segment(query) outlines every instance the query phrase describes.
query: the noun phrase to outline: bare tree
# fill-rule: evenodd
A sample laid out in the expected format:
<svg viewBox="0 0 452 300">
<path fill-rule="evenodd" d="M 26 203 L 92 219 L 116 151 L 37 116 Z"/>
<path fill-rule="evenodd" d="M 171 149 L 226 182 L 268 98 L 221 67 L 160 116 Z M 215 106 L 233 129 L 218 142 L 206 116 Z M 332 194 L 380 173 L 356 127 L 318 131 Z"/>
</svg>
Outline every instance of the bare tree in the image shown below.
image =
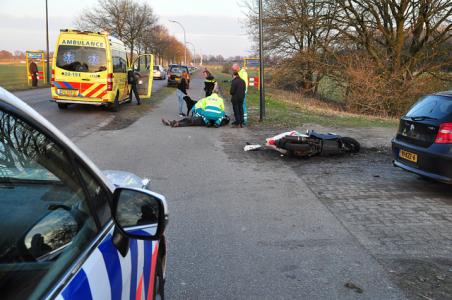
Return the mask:
<svg viewBox="0 0 452 300">
<path fill-rule="evenodd" d="M 104 30 L 123 41 L 130 50 L 130 55 L 133 56 L 134 51 L 137 50 L 139 40 L 145 33 L 153 28 L 157 21 L 152 8 L 146 3 L 141 4 L 131 0 L 98 0 L 97 7 L 88 9 L 82 13 L 77 24 L 81 29 L 97 31 Z"/>
</svg>

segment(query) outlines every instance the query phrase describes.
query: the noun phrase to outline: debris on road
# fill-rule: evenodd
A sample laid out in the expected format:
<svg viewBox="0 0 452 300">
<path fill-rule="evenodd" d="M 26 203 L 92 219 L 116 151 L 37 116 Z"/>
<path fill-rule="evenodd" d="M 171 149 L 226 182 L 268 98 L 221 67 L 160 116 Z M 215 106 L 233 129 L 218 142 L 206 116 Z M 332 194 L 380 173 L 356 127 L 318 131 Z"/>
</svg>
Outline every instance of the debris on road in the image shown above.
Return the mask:
<svg viewBox="0 0 452 300">
<path fill-rule="evenodd" d="M 285 155 L 292 155 L 302 157 L 309 157 L 317 155 L 325 156 L 346 153 L 357 153 L 360 149 L 360 144 L 355 139 L 348 137 L 344 137 L 331 133 L 324 134 L 318 133 L 312 130 L 308 130 L 305 134 L 295 131 L 285 132 L 266 139 L 266 143 L 262 145 L 258 144 L 248 144 L 244 147 L 244 151 L 254 151 L 262 149 L 270 149 L 275 150 Z"/>
<path fill-rule="evenodd" d="M 351 282 L 347 282 L 344 286 L 347 288 L 354 290 L 355 292 L 361 294 L 363 293 L 363 289 L 359 287 L 353 283 Z"/>
</svg>

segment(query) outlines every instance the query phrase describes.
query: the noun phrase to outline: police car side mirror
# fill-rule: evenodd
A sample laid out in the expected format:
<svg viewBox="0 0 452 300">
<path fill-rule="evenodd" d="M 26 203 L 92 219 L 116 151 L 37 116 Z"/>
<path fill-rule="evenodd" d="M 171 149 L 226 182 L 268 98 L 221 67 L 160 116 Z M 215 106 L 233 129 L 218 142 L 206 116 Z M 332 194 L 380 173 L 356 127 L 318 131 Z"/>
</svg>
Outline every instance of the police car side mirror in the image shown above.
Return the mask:
<svg viewBox="0 0 452 300">
<path fill-rule="evenodd" d="M 164 197 L 155 193 L 151 192 L 147 190 L 131 188 L 120 188 L 116 189 L 113 196 L 112 215 L 117 228 L 124 236 L 135 239 L 148 240 L 159 240 L 163 233 L 166 223 L 166 201 Z"/>
</svg>

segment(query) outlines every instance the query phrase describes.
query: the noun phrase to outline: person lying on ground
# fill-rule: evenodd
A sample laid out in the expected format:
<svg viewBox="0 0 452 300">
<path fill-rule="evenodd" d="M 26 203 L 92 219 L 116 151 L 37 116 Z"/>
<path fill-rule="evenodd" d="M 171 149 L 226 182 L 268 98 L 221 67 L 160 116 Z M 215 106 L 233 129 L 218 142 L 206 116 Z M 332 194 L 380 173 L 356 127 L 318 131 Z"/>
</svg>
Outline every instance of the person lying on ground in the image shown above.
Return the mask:
<svg viewBox="0 0 452 300">
<path fill-rule="evenodd" d="M 166 120 L 163 118 L 161 119 L 163 124 L 167 126 L 176 127 L 180 127 L 201 126 L 206 126 L 206 125 L 202 117 L 198 115 L 198 116 L 187 117 L 180 120 L 175 120 L 169 121 L 171 120 Z M 230 120 L 230 118 L 226 115 L 222 118 L 221 125 L 221 126 L 225 126 L 229 124 Z"/>
</svg>

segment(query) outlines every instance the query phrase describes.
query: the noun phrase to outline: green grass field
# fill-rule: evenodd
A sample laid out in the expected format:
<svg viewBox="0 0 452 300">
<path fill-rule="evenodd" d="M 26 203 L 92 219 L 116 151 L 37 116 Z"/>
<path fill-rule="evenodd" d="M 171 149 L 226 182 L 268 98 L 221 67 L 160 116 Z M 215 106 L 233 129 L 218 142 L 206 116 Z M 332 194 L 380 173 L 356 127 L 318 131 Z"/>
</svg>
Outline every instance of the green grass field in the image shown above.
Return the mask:
<svg viewBox="0 0 452 300">
<path fill-rule="evenodd" d="M 261 123 L 259 123 L 259 91 L 255 88 L 249 88 L 247 99 L 249 122 L 250 126 L 258 126 L 262 125 L 266 126 L 282 128 L 293 128 L 307 124 L 316 124 L 324 126 L 333 127 L 396 127 L 399 122 L 394 119 L 387 119 L 347 113 L 336 110 L 315 100 L 288 93 L 275 90 L 267 90 L 266 97 L 266 119 Z M 226 83 L 221 81 L 230 79 L 230 75 L 222 73 L 217 69 L 212 69 L 213 72 L 222 89 L 226 101 L 230 100 L 229 91 L 230 83 Z"/>
<path fill-rule="evenodd" d="M 0 64 L 0 86 L 10 91 L 21 90 L 30 88 L 27 81 L 26 68 L 26 64 Z M 42 81 L 39 81 L 38 85 L 43 85 Z"/>
</svg>

